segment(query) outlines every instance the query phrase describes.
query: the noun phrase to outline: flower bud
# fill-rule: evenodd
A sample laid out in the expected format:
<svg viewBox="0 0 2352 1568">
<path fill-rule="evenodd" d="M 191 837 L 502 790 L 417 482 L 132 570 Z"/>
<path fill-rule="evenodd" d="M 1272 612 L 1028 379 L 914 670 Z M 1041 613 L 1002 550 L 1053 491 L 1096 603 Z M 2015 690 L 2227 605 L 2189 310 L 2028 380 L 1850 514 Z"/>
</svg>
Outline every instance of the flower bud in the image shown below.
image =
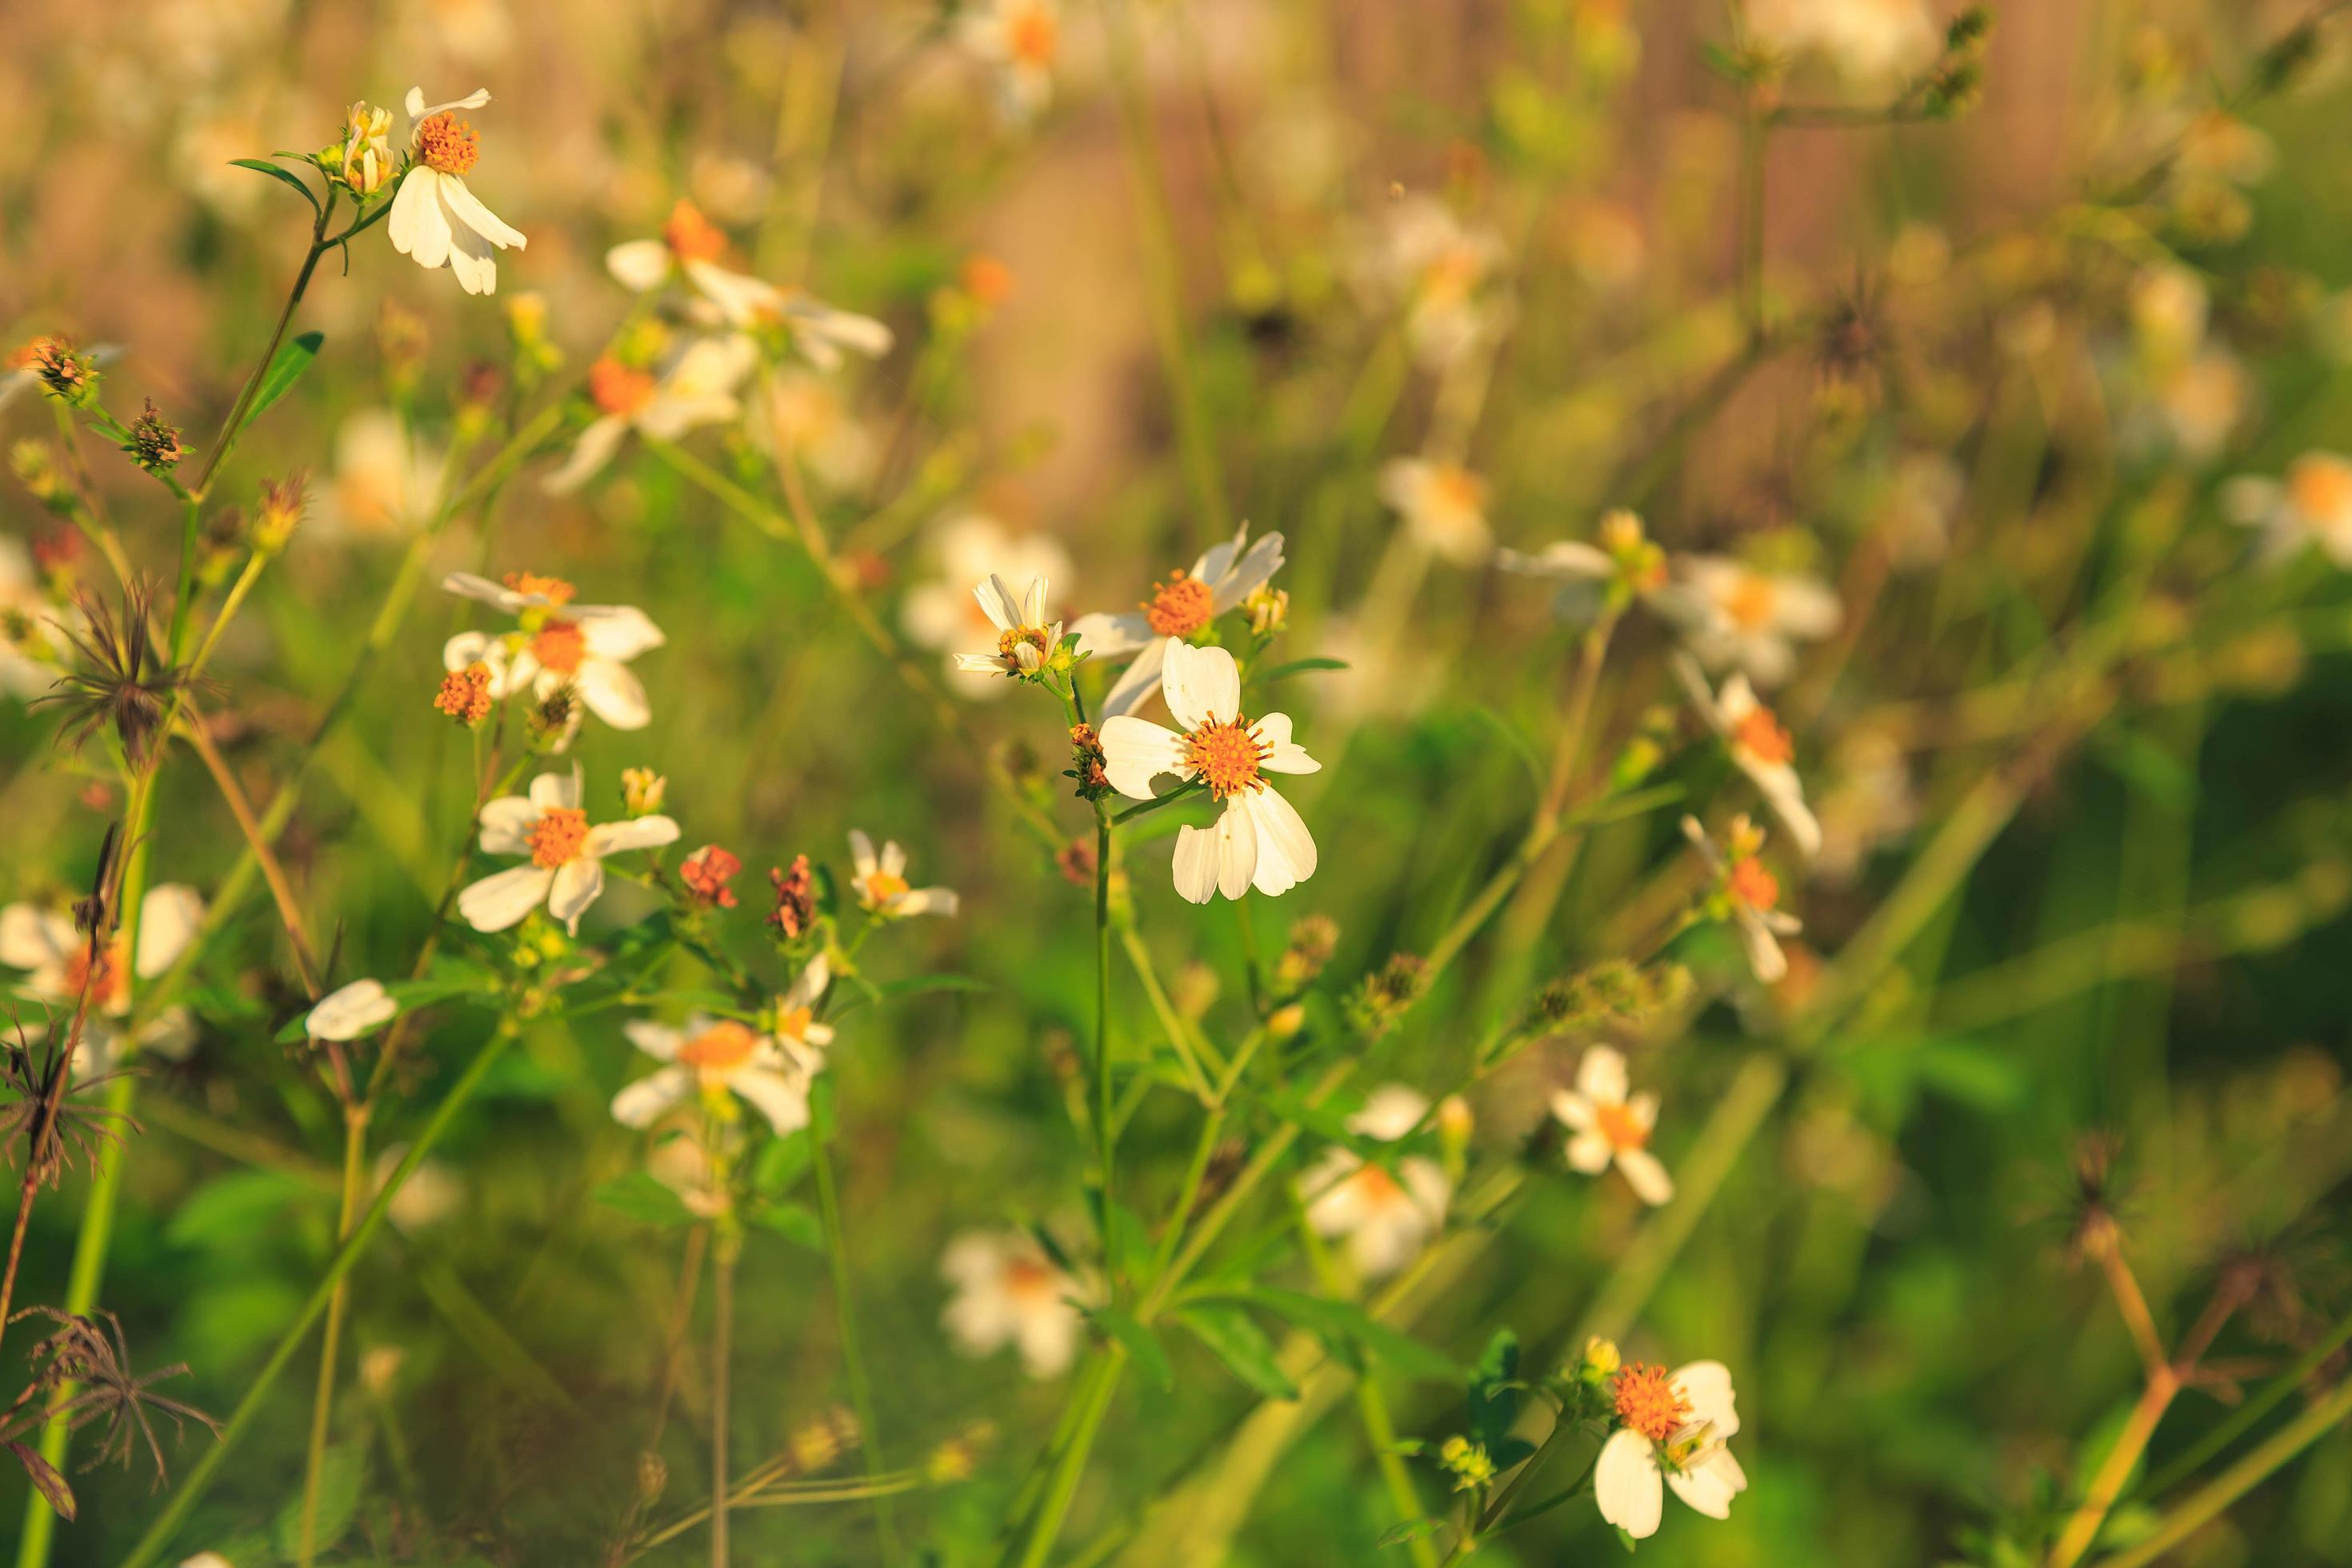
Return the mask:
<svg viewBox="0 0 2352 1568">
<path fill-rule="evenodd" d="M 142 415 L 131 426 L 130 437 L 122 448 L 139 467 L 152 473 L 163 474 L 176 467 L 186 457 L 178 428 L 164 422 L 152 399 L 148 398 Z"/>
<path fill-rule="evenodd" d="M 352 103 L 347 112 L 344 139 L 339 147 L 328 150 L 334 159 L 331 165 L 323 153 L 320 163 L 354 195 L 364 199 L 378 194 L 393 177 L 395 166 L 389 142 L 392 116 L 387 110 L 361 101 Z"/>
<path fill-rule="evenodd" d="M 624 809 L 630 817 L 638 817 L 658 813 L 663 806 L 667 787 L 667 778 L 646 767 L 632 767 L 624 770 L 622 775 Z"/>
</svg>

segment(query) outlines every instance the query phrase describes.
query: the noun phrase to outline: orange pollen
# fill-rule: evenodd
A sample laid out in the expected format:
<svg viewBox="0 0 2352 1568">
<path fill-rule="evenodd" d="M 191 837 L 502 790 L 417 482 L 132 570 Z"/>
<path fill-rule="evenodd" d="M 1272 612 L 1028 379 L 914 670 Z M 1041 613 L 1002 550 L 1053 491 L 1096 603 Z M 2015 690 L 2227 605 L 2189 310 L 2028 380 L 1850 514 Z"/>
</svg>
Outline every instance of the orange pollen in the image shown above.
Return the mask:
<svg viewBox="0 0 2352 1568">
<path fill-rule="evenodd" d="M 1624 1366 L 1612 1381 L 1616 1414 L 1623 1426 L 1659 1444 L 1665 1444 L 1687 1421 L 1693 1410 L 1688 1400 L 1671 1381 L 1667 1368 L 1636 1362 Z"/>
<path fill-rule="evenodd" d="M 121 944 L 119 941 L 100 951 L 94 971 L 87 943 L 79 944 L 66 964 L 64 988 L 68 995 L 79 996 L 87 982 L 92 1007 L 109 1012 L 121 1003 L 125 994 Z"/>
<path fill-rule="evenodd" d="M 1759 706 L 1751 710 L 1732 728 L 1732 743 L 1757 761 L 1767 765 L 1787 763 L 1793 758 L 1793 744 L 1788 731 L 1780 726 L 1770 710 Z"/>
<path fill-rule="evenodd" d="M 505 586 L 517 594 L 542 597 L 553 605 L 568 603 L 577 592 L 572 584 L 562 579 L 524 572 L 506 574 L 502 580 Z"/>
<path fill-rule="evenodd" d="M 10 370 L 20 370 L 30 366 L 48 353 L 52 345 L 52 340 L 45 336 L 33 338 L 9 353 L 0 364 Z"/>
<path fill-rule="evenodd" d="M 586 654 L 584 634 L 577 623 L 561 618 L 549 618 L 534 635 L 531 641 L 531 651 L 541 666 L 559 674 L 571 675 L 577 672 Z"/>
<path fill-rule="evenodd" d="M 1364 1201 L 1374 1206 L 1384 1206 L 1404 1197 L 1404 1192 L 1394 1177 L 1380 1165 L 1366 1163 L 1349 1178 L 1349 1183 Z"/>
<path fill-rule="evenodd" d="M 470 124 L 446 110 L 428 117 L 415 128 L 417 159 L 432 169 L 453 175 L 463 175 L 473 168 L 479 155 L 478 138 Z"/>
<path fill-rule="evenodd" d="M 587 385 L 592 402 L 603 414 L 625 417 L 638 412 L 650 402 L 656 390 L 656 379 L 650 372 L 629 367 L 608 356 L 594 362 L 588 374 Z"/>
<path fill-rule="evenodd" d="M 2352 467 L 2327 458 L 2308 455 L 2294 462 L 2287 475 L 2287 488 L 2295 510 L 2305 520 L 2332 524 L 2352 511 Z"/>
<path fill-rule="evenodd" d="M 703 1071 L 728 1072 L 741 1067 L 754 1055 L 759 1044 L 759 1037 L 742 1023 L 724 1020 L 680 1047 L 677 1059 Z"/>
<path fill-rule="evenodd" d="M 814 1020 L 813 1010 L 805 1005 L 782 1013 L 777 1019 L 776 1032 L 781 1036 L 796 1040 L 803 1040 Z"/>
<path fill-rule="evenodd" d="M 724 234 L 688 200 L 680 198 L 660 229 L 663 241 L 680 262 L 716 260 L 726 252 L 728 242 Z"/>
<path fill-rule="evenodd" d="M 1477 286 L 1484 269 L 1484 260 L 1475 247 L 1459 245 L 1443 252 L 1426 267 L 1422 276 L 1421 286 L 1425 298 L 1432 301 L 1450 303 L 1465 299 Z"/>
<path fill-rule="evenodd" d="M 1040 5 L 1023 11 L 1012 19 L 1007 29 L 1007 48 L 1012 58 L 1022 64 L 1040 68 L 1051 66 L 1056 51 L 1058 28 L 1055 17 Z"/>
<path fill-rule="evenodd" d="M 526 836 L 533 864 L 542 868 L 556 868 L 569 862 L 580 853 L 589 828 L 584 809 L 558 807 L 546 809 Z"/>
<path fill-rule="evenodd" d="M 1742 629 L 1752 631 L 1763 629 L 1770 624 L 1776 601 L 1775 592 L 1769 579 L 1749 573 L 1742 576 L 1725 595 L 1722 607 L 1730 619 Z"/>
<path fill-rule="evenodd" d="M 1245 790 L 1264 789 L 1260 765 L 1272 753 L 1272 747 L 1259 740 L 1242 718 L 1227 722 L 1210 721 L 1193 731 L 1189 739 L 1186 762 L 1205 781 L 1214 797 L 1221 800 Z"/>
<path fill-rule="evenodd" d="M 450 672 L 446 676 L 435 699 L 435 707 L 444 714 L 467 723 L 476 723 L 487 719 L 492 710 L 491 674 L 487 664 L 477 661 L 461 669 Z"/>
<path fill-rule="evenodd" d="M 874 905 L 884 905 L 910 890 L 910 885 L 905 878 L 878 869 L 862 878 L 861 884 L 867 902 Z"/>
<path fill-rule="evenodd" d="M 1017 649 L 1025 645 L 1034 649 L 1040 665 L 1052 649 L 1046 633 L 1043 628 L 1030 626 L 1005 631 L 1000 635 L 998 645 L 1000 657 L 1007 661 L 1009 672 L 1016 672 L 1022 668 Z"/>
<path fill-rule="evenodd" d="M 1625 1104 L 1601 1103 L 1594 1106 L 1596 1127 L 1615 1151 L 1636 1150 L 1645 1146 L 1650 1131 Z"/>
<path fill-rule="evenodd" d="M 1440 467 L 1433 476 L 1432 482 L 1440 503 L 1447 508 L 1463 512 L 1477 512 L 1483 510 L 1486 498 L 1486 484 L 1478 477 L 1462 468 L 1448 465 Z"/>
<path fill-rule="evenodd" d="M 1213 596 L 1206 582 L 1179 570 L 1156 590 L 1152 599 L 1144 605 L 1147 621 L 1156 635 L 1186 637 L 1209 622 L 1213 614 Z"/>
<path fill-rule="evenodd" d="M 1057 1272 L 1044 1263 L 1029 1258 L 1014 1258 L 1004 1262 L 1003 1278 L 1004 1290 L 1009 1295 L 1029 1300 L 1053 1298 L 1059 1295 Z"/>
<path fill-rule="evenodd" d="M 1755 858 L 1746 858 L 1732 866 L 1728 879 L 1729 889 L 1735 899 L 1759 911 L 1769 910 L 1777 905 L 1780 891 L 1776 879 Z"/>
</svg>

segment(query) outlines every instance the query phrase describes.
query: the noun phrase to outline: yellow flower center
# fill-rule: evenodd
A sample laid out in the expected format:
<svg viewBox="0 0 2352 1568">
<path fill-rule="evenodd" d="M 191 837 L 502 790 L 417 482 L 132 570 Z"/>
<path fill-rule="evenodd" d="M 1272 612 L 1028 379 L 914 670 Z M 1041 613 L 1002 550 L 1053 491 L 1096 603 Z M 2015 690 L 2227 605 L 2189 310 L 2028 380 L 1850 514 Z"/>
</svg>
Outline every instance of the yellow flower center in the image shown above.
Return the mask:
<svg viewBox="0 0 2352 1568">
<path fill-rule="evenodd" d="M 1366 1205 L 1376 1209 L 1390 1206 L 1405 1196 L 1404 1191 L 1395 1178 L 1381 1166 L 1367 1163 L 1351 1174 L 1348 1183 Z"/>
<path fill-rule="evenodd" d="M 1650 1132 L 1626 1104 L 1601 1103 L 1594 1107 L 1596 1127 L 1615 1151 L 1639 1150 L 1646 1143 Z"/>
<path fill-rule="evenodd" d="M 776 1034 L 795 1040 L 804 1040 L 814 1019 L 813 1009 L 807 1006 L 800 1006 L 781 1014 L 777 1019 Z"/>
<path fill-rule="evenodd" d="M 1692 1412 L 1688 1399 L 1671 1381 L 1667 1369 L 1661 1366 L 1635 1362 L 1623 1367 L 1612 1381 L 1615 1408 L 1622 1425 L 1658 1444 L 1664 1444 L 1686 1423 Z"/>
<path fill-rule="evenodd" d="M 2296 460 L 2288 470 L 2287 489 L 2295 510 L 2306 521 L 2332 524 L 2352 511 L 2352 466 L 2333 458 L 2309 454 Z"/>
<path fill-rule="evenodd" d="M 743 1024 L 732 1020 L 721 1021 L 704 1033 L 685 1043 L 678 1051 L 678 1061 L 707 1072 L 725 1073 L 742 1067 L 752 1057 L 760 1042 L 756 1034 Z"/>
<path fill-rule="evenodd" d="M 416 128 L 416 153 L 419 161 L 436 172 L 460 176 L 471 170 L 479 156 L 478 138 L 470 124 L 447 110 L 426 117 Z"/>
<path fill-rule="evenodd" d="M 690 202 L 683 198 L 678 200 L 660 230 L 662 240 L 680 262 L 716 260 L 725 253 L 728 242 L 724 234 Z"/>
<path fill-rule="evenodd" d="M 998 643 L 1000 657 L 1007 662 L 1009 673 L 1020 671 L 1023 667 L 1018 649 L 1024 646 L 1034 648 L 1037 656 L 1036 663 L 1041 665 L 1051 650 L 1051 644 L 1045 628 L 1025 626 L 1001 633 Z"/>
<path fill-rule="evenodd" d="M 591 400 L 602 414 L 625 417 L 639 411 L 652 400 L 656 387 L 656 377 L 648 371 L 632 368 L 608 356 L 596 361 L 589 370 L 587 384 Z"/>
<path fill-rule="evenodd" d="M 1012 19 L 1007 30 L 1007 47 L 1012 58 L 1024 65 L 1039 68 L 1051 66 L 1056 51 L 1058 28 L 1055 16 L 1040 5 L 1023 11 Z"/>
<path fill-rule="evenodd" d="M 1034 1304 L 1057 1299 L 1060 1293 L 1058 1272 L 1039 1260 L 1024 1257 L 1008 1259 L 1003 1266 L 1003 1279 L 1004 1291 L 1008 1295 Z"/>
<path fill-rule="evenodd" d="M 1466 469 L 1455 465 L 1440 465 L 1432 475 L 1431 483 L 1437 503 L 1452 514 L 1475 514 L 1482 510 L 1486 497 L 1486 486 L 1483 480 Z"/>
<path fill-rule="evenodd" d="M 1793 758 L 1793 745 L 1790 735 L 1769 709 L 1759 706 L 1751 710 L 1732 728 L 1732 744 L 1765 765 L 1787 763 Z"/>
<path fill-rule="evenodd" d="M 1213 597 L 1208 584 L 1184 571 L 1178 571 L 1155 591 L 1154 597 L 1143 606 L 1148 623 L 1156 634 L 1166 637 L 1186 637 L 1209 622 L 1213 613 Z"/>
<path fill-rule="evenodd" d="M 1451 304 L 1466 299 L 1475 289 L 1485 270 L 1484 259 L 1476 247 L 1459 244 L 1442 252 L 1423 269 L 1420 284 L 1424 301 L 1434 304 Z"/>
<path fill-rule="evenodd" d="M 1187 763 L 1206 783 L 1214 797 L 1221 800 L 1243 791 L 1265 787 L 1259 774 L 1262 763 L 1272 754 L 1272 746 L 1260 741 L 1243 718 L 1228 721 L 1210 721 L 1192 731 L 1188 741 Z"/>
<path fill-rule="evenodd" d="M 576 591 L 572 584 L 562 579 L 524 572 L 506 574 L 503 578 L 504 586 L 520 595 L 541 596 L 552 605 L 561 605 L 570 602 Z"/>
<path fill-rule="evenodd" d="M 1728 879 L 1729 890 L 1735 899 L 1759 911 L 1769 911 L 1776 906 L 1779 897 L 1777 879 L 1756 858 L 1742 859 L 1731 868 Z"/>
<path fill-rule="evenodd" d="M 584 633 L 577 623 L 558 617 L 550 617 L 533 636 L 530 644 L 532 654 L 543 668 L 562 675 L 576 674 L 585 656 Z"/>
<path fill-rule="evenodd" d="M 542 868 L 554 868 L 565 865 L 578 855 L 583 846 L 588 826 L 584 809 L 557 807 L 546 809 L 526 836 L 533 864 Z"/>
<path fill-rule="evenodd" d="M 1773 586 L 1769 579 L 1755 574 L 1745 574 L 1725 593 L 1721 608 L 1738 627 L 1751 632 L 1766 628 L 1771 621 L 1776 601 Z"/>
<path fill-rule="evenodd" d="M 877 869 L 860 879 L 866 903 L 877 906 L 885 905 L 910 890 L 910 884 L 901 876 Z"/>
</svg>

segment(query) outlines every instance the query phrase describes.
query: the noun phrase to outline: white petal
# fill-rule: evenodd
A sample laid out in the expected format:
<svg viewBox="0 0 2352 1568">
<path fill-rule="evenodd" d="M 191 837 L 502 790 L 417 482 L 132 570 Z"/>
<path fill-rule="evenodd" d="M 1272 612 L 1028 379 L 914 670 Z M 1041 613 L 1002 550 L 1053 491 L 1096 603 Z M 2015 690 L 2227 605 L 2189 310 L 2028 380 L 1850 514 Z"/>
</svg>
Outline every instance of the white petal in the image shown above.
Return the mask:
<svg viewBox="0 0 2352 1568">
<path fill-rule="evenodd" d="M 830 983 L 829 959 L 822 950 L 801 970 L 779 1005 L 787 1011 L 802 1007 L 814 1007 L 824 994 Z"/>
<path fill-rule="evenodd" d="M 1662 1205 L 1672 1199 L 1675 1190 L 1673 1180 L 1660 1161 L 1646 1149 L 1630 1149 L 1618 1152 L 1616 1157 L 1618 1168 L 1638 1196 L 1653 1206 Z"/>
<path fill-rule="evenodd" d="M 579 919 L 602 893 L 604 875 L 601 861 L 592 855 L 581 855 L 554 870 L 549 895 L 550 914 L 565 924 L 568 932 L 576 935 Z"/>
<path fill-rule="evenodd" d="M 854 868 L 859 879 L 869 877 L 877 868 L 877 859 L 871 839 L 863 830 L 853 828 L 848 835 L 853 858 Z"/>
<path fill-rule="evenodd" d="M 738 1072 L 730 1083 L 733 1091 L 761 1112 L 779 1134 L 789 1133 L 807 1125 L 810 1118 L 808 1100 L 804 1087 L 798 1080 L 772 1069 L 752 1067 Z"/>
<path fill-rule="evenodd" d="M 80 943 L 71 921 L 30 903 L 18 901 L 0 909 L 0 963 L 16 969 L 35 970 L 62 960 Z"/>
<path fill-rule="evenodd" d="M 1242 800 L 1228 800 L 1212 833 L 1216 841 L 1217 888 L 1229 900 L 1243 897 L 1256 872 L 1260 857 L 1255 816 Z"/>
<path fill-rule="evenodd" d="M 495 249 L 492 242 L 461 221 L 444 201 L 444 216 L 449 228 L 450 239 L 447 264 L 465 292 L 475 296 L 495 293 L 496 280 Z M 454 177 L 444 182 L 444 187 L 456 183 Z"/>
<path fill-rule="evenodd" d="M 307 1015 L 306 1030 L 314 1038 L 344 1041 L 359 1038 L 397 1016 L 398 1004 L 387 994 L 381 983 L 370 977 L 352 982 L 325 997 Z"/>
<path fill-rule="evenodd" d="M 470 190 L 460 175 L 447 174 L 439 181 L 440 195 L 454 218 L 496 247 L 527 248 L 527 237 L 495 216 Z"/>
<path fill-rule="evenodd" d="M 441 267 L 448 258 L 451 236 L 449 225 L 436 188 L 441 177 L 436 170 L 420 166 L 412 170 L 403 182 L 386 222 L 395 248 L 411 256 L 418 264 L 430 269 Z"/>
<path fill-rule="evenodd" d="M 598 718 L 616 730 L 632 731 L 644 728 L 651 721 L 650 709 L 642 682 L 625 666 L 607 658 L 591 658 L 583 660 L 578 672 L 577 687 L 583 701 Z"/>
<path fill-rule="evenodd" d="M 630 429 L 627 420 L 618 416 L 604 416 L 583 428 L 565 461 L 541 480 L 546 493 L 560 495 L 574 492 L 608 464 Z"/>
<path fill-rule="evenodd" d="M 1267 788 L 1244 794 L 1245 807 L 1253 824 L 1255 853 L 1252 881 L 1261 893 L 1276 897 L 1313 875 L 1318 864 L 1318 850 L 1310 833 L 1295 809 L 1276 792 Z"/>
<path fill-rule="evenodd" d="M 552 870 L 528 865 L 508 869 L 475 882 L 459 893 L 457 910 L 475 930 L 488 933 L 505 930 L 520 921 L 545 900 L 555 877 Z"/>
<path fill-rule="evenodd" d="M 1580 1131 L 1590 1131 L 1596 1123 L 1596 1111 L 1592 1102 L 1581 1094 L 1567 1089 L 1555 1090 L 1549 1102 L 1553 1115 L 1570 1130 Z"/>
<path fill-rule="evenodd" d="M 615 1095 L 611 1106 L 612 1116 L 623 1125 L 634 1128 L 645 1128 L 674 1107 L 688 1100 L 695 1092 L 695 1075 L 685 1067 L 668 1066 L 627 1085 Z"/>
<path fill-rule="evenodd" d="M 1167 650 L 1173 639 L 1149 639 L 1105 696 L 1098 717 L 1107 718 L 1132 713 L 1160 689 Z"/>
<path fill-rule="evenodd" d="M 1679 1387 L 1691 1405 L 1693 1422 L 1708 1424 L 1716 1439 L 1726 1439 L 1740 1431 L 1732 1378 L 1727 1369 L 1721 1362 L 1710 1360 L 1686 1363 L 1673 1370 L 1669 1380 Z"/>
<path fill-rule="evenodd" d="M 475 574 L 456 571 L 446 575 L 441 585 L 446 592 L 488 604 L 510 612 L 520 608 L 526 602 L 525 596 L 496 582 Z"/>
<path fill-rule="evenodd" d="M 974 587 L 974 596 L 982 610 L 994 626 L 1002 632 L 1020 629 L 1020 604 L 1001 577 L 992 574 Z"/>
<path fill-rule="evenodd" d="M 654 815 L 597 825 L 588 830 L 583 845 L 584 857 L 593 858 L 623 852 L 655 847 L 676 842 L 680 836 L 679 826 L 668 816 Z"/>
<path fill-rule="evenodd" d="M 1625 1058 L 1612 1047 L 1596 1045 L 1588 1048 L 1580 1062 L 1576 1082 L 1577 1089 L 1582 1096 L 1597 1104 L 1618 1105 L 1626 1101 L 1629 1086 Z"/>
<path fill-rule="evenodd" d="M 1104 721 L 1099 736 L 1105 757 L 1105 773 L 1115 789 L 1134 799 L 1152 799 L 1151 780 L 1161 775 L 1182 775 L 1187 744 L 1182 737 L 1155 723 L 1122 714 Z"/>
<path fill-rule="evenodd" d="M 1614 1149 L 1605 1135 L 1596 1131 L 1586 1131 L 1579 1133 L 1569 1141 L 1565 1152 L 1566 1160 L 1571 1168 L 1584 1174 L 1596 1175 L 1606 1170 L 1614 1155 Z"/>
<path fill-rule="evenodd" d="M 481 810 L 479 847 L 488 854 L 520 855 L 530 853 L 529 833 L 541 816 L 541 807 L 524 797 L 504 796 L 487 803 Z"/>
<path fill-rule="evenodd" d="M 633 292 L 644 293 L 660 286 L 669 276 L 671 257 L 668 248 L 661 240 L 649 238 L 621 243 L 607 250 L 606 268 L 614 279 Z"/>
<path fill-rule="evenodd" d="M 1212 577 L 1213 608 L 1217 614 L 1226 613 L 1271 579 L 1284 563 L 1284 537 L 1277 531 L 1263 535 L 1220 582 Z"/>
<path fill-rule="evenodd" d="M 1207 903 L 1216 889 L 1220 831 L 1197 829 L 1188 825 L 1179 829 L 1172 864 L 1174 885 L 1181 897 L 1192 903 Z"/>
<path fill-rule="evenodd" d="M 1728 1451 L 1717 1449 L 1693 1462 L 1686 1468 L 1665 1475 L 1665 1481 L 1685 1503 L 1702 1515 L 1717 1520 L 1728 1519 L 1732 1498 L 1744 1488 L 1745 1479 L 1735 1460 L 1728 1463 Z M 1736 1475 L 1739 1484 L 1732 1484 Z"/>
<path fill-rule="evenodd" d="M 1095 612 L 1076 618 L 1068 629 L 1078 637 L 1077 651 L 1106 661 L 1149 646 L 1155 640 L 1147 617 L 1140 611 L 1116 615 Z"/>
<path fill-rule="evenodd" d="M 1622 1528 L 1635 1539 L 1645 1539 L 1657 1531 L 1663 1512 L 1664 1485 L 1650 1440 L 1629 1429 L 1621 1429 L 1611 1436 L 1601 1452 L 1594 1468 L 1594 1496 L 1601 1518 Z"/>
<path fill-rule="evenodd" d="M 624 1025 L 624 1032 L 639 1051 L 658 1061 L 667 1062 L 674 1059 L 686 1040 L 707 1030 L 709 1020 L 698 1014 L 688 1016 L 683 1028 L 650 1019 L 633 1019 Z"/>
<path fill-rule="evenodd" d="M 204 901 L 194 889 L 184 884 L 164 884 L 152 888 L 142 900 L 135 968 L 140 978 L 151 978 L 162 973 L 174 963 L 194 939 L 204 916 Z"/>
<path fill-rule="evenodd" d="M 1220 647 L 1196 647 L 1171 638 L 1163 673 L 1163 690 L 1171 713 L 1180 728 L 1189 732 L 1213 719 L 1231 721 L 1240 712 L 1240 683 L 1237 667 L 1231 653 Z"/>
<path fill-rule="evenodd" d="M 950 918 L 956 914 L 960 906 L 959 895 L 952 889 L 942 886 L 909 890 L 893 901 L 891 908 L 895 914 L 908 917 L 927 914 Z"/>
<path fill-rule="evenodd" d="M 1255 734 L 1273 749 L 1260 764 L 1264 771 L 1297 774 L 1318 772 L 1321 764 L 1291 740 L 1292 722 L 1286 713 L 1269 713 L 1254 726 Z"/>
</svg>

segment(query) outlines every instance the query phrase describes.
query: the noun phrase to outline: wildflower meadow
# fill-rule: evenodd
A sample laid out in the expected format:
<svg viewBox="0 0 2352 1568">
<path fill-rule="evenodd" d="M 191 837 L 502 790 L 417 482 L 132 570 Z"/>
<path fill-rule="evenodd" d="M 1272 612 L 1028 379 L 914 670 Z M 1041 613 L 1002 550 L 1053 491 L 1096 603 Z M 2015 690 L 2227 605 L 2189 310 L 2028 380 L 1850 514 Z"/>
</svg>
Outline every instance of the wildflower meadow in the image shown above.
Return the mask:
<svg viewBox="0 0 2352 1568">
<path fill-rule="evenodd" d="M 0 1298 L 0 1549 L 20 1568 L 1174 1567 L 1579 1563 L 2268 1568 L 2352 1563 L 2352 18 L 2341 0 L 13 0 L 0 25 L 0 1131 L 14 1202 Z"/>
</svg>

